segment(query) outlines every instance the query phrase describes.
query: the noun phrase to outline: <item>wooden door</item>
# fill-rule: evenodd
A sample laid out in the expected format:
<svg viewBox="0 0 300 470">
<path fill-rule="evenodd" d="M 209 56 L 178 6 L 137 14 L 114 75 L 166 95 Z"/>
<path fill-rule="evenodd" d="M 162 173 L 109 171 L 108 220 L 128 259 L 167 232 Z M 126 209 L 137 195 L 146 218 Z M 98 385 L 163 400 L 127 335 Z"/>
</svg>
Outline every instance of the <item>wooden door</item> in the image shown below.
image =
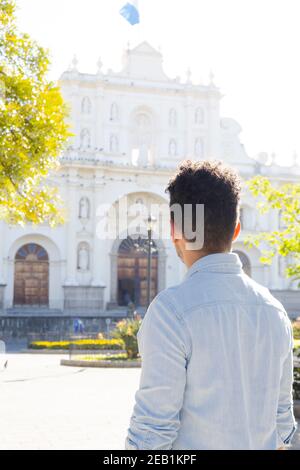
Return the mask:
<svg viewBox="0 0 300 470">
<path fill-rule="evenodd" d="M 15 265 L 14 290 L 14 305 L 27 306 L 46 306 L 49 302 L 49 267 L 48 256 L 43 248 L 35 244 L 31 244 L 23 247 L 19 250 L 16 256 Z"/>
<path fill-rule="evenodd" d="M 118 304 L 122 306 L 128 305 L 128 299 L 137 306 L 147 306 L 147 277 L 148 273 L 147 269 L 148 265 L 147 250 L 146 241 L 143 239 L 133 240 L 128 237 L 120 246 L 118 258 Z M 151 269 L 151 298 L 154 298 L 157 293 L 158 261 L 157 251 L 152 254 Z"/>
</svg>

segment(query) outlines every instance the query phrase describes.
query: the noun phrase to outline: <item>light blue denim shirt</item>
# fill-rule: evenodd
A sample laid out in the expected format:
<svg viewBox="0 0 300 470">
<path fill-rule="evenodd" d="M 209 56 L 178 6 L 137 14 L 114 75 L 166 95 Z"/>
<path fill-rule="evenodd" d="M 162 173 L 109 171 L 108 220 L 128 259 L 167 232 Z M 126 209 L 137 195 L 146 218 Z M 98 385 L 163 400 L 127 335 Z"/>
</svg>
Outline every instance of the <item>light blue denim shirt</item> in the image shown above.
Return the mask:
<svg viewBox="0 0 300 470">
<path fill-rule="evenodd" d="M 136 402 L 126 441 L 126 449 L 274 449 L 289 443 L 296 429 L 296 425 L 293 413 L 292 389 L 293 375 L 293 342 L 291 324 L 283 307 L 268 291 L 245 274 L 238 256 L 234 252 L 209 255 L 197 261 L 189 270 L 183 282 L 160 293 L 150 305 L 138 334 L 139 349 L 142 359 L 140 387 L 136 394 Z"/>
</svg>

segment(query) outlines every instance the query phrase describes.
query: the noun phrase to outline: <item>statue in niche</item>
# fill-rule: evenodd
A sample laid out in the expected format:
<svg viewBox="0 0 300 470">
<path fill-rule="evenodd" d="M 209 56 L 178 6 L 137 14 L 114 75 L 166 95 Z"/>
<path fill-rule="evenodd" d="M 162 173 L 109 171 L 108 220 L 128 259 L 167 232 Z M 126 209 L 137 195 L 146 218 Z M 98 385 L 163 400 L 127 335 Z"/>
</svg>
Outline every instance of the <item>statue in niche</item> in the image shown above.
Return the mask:
<svg viewBox="0 0 300 470">
<path fill-rule="evenodd" d="M 78 269 L 81 271 L 85 271 L 89 270 L 89 250 L 87 245 L 85 244 L 83 244 L 79 246 L 78 253 Z"/>
<path fill-rule="evenodd" d="M 119 149 L 119 144 L 118 137 L 115 135 L 111 135 L 110 140 L 110 152 L 113 153 L 118 153 Z"/>
<path fill-rule="evenodd" d="M 80 147 L 84 149 L 89 148 L 91 144 L 91 140 L 90 133 L 88 129 L 84 129 L 81 131 L 80 140 Z"/>
<path fill-rule="evenodd" d="M 175 128 L 177 125 L 177 114 L 175 109 L 171 109 L 169 115 L 169 123 L 170 127 Z"/>
<path fill-rule="evenodd" d="M 177 145 L 175 140 L 173 139 L 172 139 L 169 144 L 169 156 L 176 156 L 177 154 Z"/>
<path fill-rule="evenodd" d="M 196 140 L 195 145 L 195 155 L 198 157 L 203 157 L 203 145 L 202 138 L 201 140 L 200 138 Z"/>
<path fill-rule="evenodd" d="M 197 108 L 196 112 L 195 113 L 195 123 L 198 125 L 202 123 L 203 123 L 204 119 L 204 113 L 202 108 Z"/>
<path fill-rule="evenodd" d="M 90 206 L 88 198 L 85 197 L 80 200 L 79 209 L 79 218 L 82 219 L 89 219 L 90 213 Z"/>
<path fill-rule="evenodd" d="M 89 97 L 84 97 L 82 101 L 82 105 L 81 108 L 82 114 L 90 114 L 91 112 L 91 102 Z"/>
</svg>

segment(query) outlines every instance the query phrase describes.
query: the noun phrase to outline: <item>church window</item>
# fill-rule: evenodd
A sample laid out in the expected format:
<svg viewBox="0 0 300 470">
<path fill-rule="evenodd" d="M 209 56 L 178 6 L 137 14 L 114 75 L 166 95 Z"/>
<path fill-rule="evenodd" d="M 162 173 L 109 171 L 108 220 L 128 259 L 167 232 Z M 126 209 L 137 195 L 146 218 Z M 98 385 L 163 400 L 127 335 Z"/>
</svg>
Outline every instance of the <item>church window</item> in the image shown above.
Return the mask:
<svg viewBox="0 0 300 470">
<path fill-rule="evenodd" d="M 110 137 L 110 152 L 113 153 L 118 153 L 119 149 L 119 143 L 118 136 L 114 134 L 113 133 Z"/>
<path fill-rule="evenodd" d="M 117 103 L 112 103 L 110 113 L 110 120 L 113 121 L 118 121 L 119 119 L 119 109 Z"/>
<path fill-rule="evenodd" d="M 89 219 L 90 215 L 90 202 L 88 198 L 86 197 L 84 197 L 80 199 L 79 206 L 79 218 L 82 219 Z"/>
</svg>

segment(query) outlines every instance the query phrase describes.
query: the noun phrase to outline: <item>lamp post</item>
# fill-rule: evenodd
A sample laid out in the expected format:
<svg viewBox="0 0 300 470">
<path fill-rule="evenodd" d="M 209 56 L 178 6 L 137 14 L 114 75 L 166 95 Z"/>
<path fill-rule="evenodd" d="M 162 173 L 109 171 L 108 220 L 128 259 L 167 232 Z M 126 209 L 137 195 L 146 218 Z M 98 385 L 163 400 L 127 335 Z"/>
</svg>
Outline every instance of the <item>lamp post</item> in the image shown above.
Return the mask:
<svg viewBox="0 0 300 470">
<path fill-rule="evenodd" d="M 147 282 L 146 297 L 147 307 L 149 307 L 151 301 L 152 273 L 152 256 L 153 252 L 157 253 L 157 250 L 153 243 L 152 237 L 153 231 L 153 225 L 157 219 L 150 214 L 146 220 L 145 219 L 147 231 L 147 239 L 141 237 L 134 243 L 135 249 L 139 252 L 143 253 L 147 255 Z M 136 274 L 135 279 L 138 280 L 138 274 Z M 144 239 L 145 243 L 142 243 Z"/>
</svg>

